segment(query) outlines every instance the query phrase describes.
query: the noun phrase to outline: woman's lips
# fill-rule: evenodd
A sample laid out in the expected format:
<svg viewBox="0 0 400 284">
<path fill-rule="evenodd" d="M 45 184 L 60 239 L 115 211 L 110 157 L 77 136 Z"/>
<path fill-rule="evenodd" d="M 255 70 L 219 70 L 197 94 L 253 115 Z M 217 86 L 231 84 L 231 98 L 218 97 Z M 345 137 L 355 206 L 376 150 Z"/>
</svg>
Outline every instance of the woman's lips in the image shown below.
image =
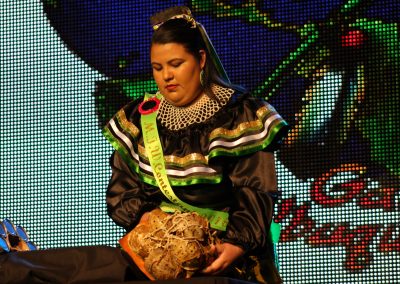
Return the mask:
<svg viewBox="0 0 400 284">
<path fill-rule="evenodd" d="M 171 84 L 172 85 L 167 85 L 166 88 L 168 91 L 175 91 L 178 86 L 179 85 L 175 85 Z"/>
</svg>

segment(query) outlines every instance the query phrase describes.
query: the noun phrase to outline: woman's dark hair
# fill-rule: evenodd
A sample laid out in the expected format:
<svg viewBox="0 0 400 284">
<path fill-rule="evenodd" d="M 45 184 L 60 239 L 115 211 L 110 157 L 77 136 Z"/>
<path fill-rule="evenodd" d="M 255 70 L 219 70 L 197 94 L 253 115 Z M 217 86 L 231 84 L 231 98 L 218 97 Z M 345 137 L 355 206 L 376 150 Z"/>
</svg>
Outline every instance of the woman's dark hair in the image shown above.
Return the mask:
<svg viewBox="0 0 400 284">
<path fill-rule="evenodd" d="M 198 27 L 193 28 L 193 23 L 185 19 L 178 18 L 176 19 L 170 19 L 172 16 L 182 14 L 190 15 L 190 10 L 185 7 L 177 6 L 179 7 L 173 7 L 163 11 L 151 17 L 151 23 L 153 26 L 157 24 L 162 23 L 154 32 L 152 37 L 151 44 L 158 44 L 177 43 L 183 45 L 187 51 L 193 55 L 199 62 L 201 59 L 200 49 L 206 51 L 206 60 L 203 72 L 202 85 L 206 93 L 212 98 L 216 98 L 212 91 L 211 86 L 213 83 L 227 87 L 234 87 L 220 76 L 203 39 Z M 238 89 L 236 86 L 234 89 Z"/>
</svg>

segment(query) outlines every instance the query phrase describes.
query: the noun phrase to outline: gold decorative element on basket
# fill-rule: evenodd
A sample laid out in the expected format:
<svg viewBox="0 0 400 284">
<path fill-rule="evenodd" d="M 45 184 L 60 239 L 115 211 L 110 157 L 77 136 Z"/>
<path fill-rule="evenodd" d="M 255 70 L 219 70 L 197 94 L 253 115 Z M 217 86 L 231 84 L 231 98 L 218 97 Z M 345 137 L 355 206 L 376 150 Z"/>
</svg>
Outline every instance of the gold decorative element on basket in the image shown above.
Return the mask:
<svg viewBox="0 0 400 284">
<path fill-rule="evenodd" d="M 0 254 L 5 253 L 19 251 L 24 251 L 37 250 L 37 246 L 30 240 L 25 230 L 20 225 L 16 225 L 8 219 L 4 219 L 4 220 L 0 222 Z"/>
</svg>

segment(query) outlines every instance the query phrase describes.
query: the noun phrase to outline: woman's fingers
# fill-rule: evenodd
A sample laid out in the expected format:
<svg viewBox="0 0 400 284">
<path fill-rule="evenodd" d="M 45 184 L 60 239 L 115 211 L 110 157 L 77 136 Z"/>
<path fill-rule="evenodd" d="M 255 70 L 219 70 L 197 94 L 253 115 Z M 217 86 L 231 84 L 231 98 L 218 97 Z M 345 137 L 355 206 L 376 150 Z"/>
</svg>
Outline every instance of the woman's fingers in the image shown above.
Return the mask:
<svg viewBox="0 0 400 284">
<path fill-rule="evenodd" d="M 229 265 L 227 260 L 224 257 L 222 253 L 217 259 L 215 259 L 213 263 L 207 267 L 202 271 L 205 274 L 210 274 L 212 275 L 217 274 L 221 272 Z"/>
<path fill-rule="evenodd" d="M 213 275 L 218 274 L 222 272 L 234 261 L 244 253 L 243 249 L 237 246 L 233 245 L 229 243 L 224 243 L 222 244 L 217 244 L 212 250 L 216 249 L 215 250 L 218 256 L 211 264 L 202 271 L 204 273 Z"/>
</svg>

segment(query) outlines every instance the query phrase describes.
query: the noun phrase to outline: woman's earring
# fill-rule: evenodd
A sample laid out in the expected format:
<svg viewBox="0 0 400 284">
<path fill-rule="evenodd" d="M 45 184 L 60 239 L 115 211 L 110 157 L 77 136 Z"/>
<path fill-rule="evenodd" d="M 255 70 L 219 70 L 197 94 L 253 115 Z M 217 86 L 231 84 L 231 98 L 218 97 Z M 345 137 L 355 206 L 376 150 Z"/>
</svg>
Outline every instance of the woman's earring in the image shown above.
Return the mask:
<svg viewBox="0 0 400 284">
<path fill-rule="evenodd" d="M 203 88 L 205 83 L 204 80 L 204 70 L 202 69 L 200 73 L 200 83 Z"/>
</svg>

